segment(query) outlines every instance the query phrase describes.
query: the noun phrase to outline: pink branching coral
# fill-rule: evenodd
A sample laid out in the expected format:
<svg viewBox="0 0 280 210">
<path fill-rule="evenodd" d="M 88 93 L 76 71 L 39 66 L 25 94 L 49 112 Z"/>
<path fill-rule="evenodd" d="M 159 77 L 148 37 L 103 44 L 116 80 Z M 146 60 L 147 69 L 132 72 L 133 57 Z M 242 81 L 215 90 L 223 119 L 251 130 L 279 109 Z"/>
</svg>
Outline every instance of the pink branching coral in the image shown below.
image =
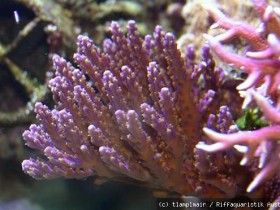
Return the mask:
<svg viewBox="0 0 280 210">
<path fill-rule="evenodd" d="M 270 178 L 278 172 L 280 164 L 279 157 L 280 151 L 280 147 L 278 146 L 278 142 L 280 134 L 280 114 L 264 97 L 257 93 L 252 92 L 254 98 L 257 104 L 262 110 L 264 114 L 264 117 L 272 123 L 272 125 L 267 127 L 262 128 L 254 131 L 241 131 L 236 133 L 226 134 L 219 133 L 212 130 L 208 128 L 204 128 L 204 132 L 208 137 L 217 142 L 211 145 L 207 145 L 201 142 L 195 147 L 202 149 L 209 152 L 215 152 L 233 147 L 234 146 L 238 150 L 244 154 L 243 158 L 240 163 L 242 165 L 247 165 L 251 163 L 257 155 L 259 162 L 258 166 L 261 170 L 250 184 L 247 189 L 248 192 L 250 192 L 264 181 Z M 248 145 L 245 147 L 240 145 Z"/>
<path fill-rule="evenodd" d="M 280 137 L 280 113 L 278 109 L 279 103 L 280 65 L 280 20 L 277 14 L 278 8 L 274 8 L 266 3 L 264 0 L 253 0 L 255 9 L 260 18 L 262 23 L 260 28 L 256 28 L 241 22 L 232 20 L 212 5 L 205 6 L 216 22 L 213 26 L 213 28 L 219 27 L 225 29 L 225 32 L 215 37 L 208 35 L 204 35 L 214 53 L 223 61 L 240 69 L 247 73 L 247 77 L 237 88 L 245 98 L 244 105 L 246 106 L 253 101 L 262 109 L 264 119 L 271 123 L 267 126 L 253 131 L 239 131 L 235 133 L 220 133 L 210 128 L 204 128 L 204 132 L 210 139 L 215 141 L 216 143 L 209 145 L 201 142 L 195 147 L 210 152 L 224 151 L 233 147 L 244 154 L 240 164 L 244 166 L 252 167 L 256 174 L 253 180 L 247 188 L 247 192 L 251 192 L 261 185 L 273 194 L 271 199 L 278 199 L 280 194 L 278 184 L 273 185 L 272 183 L 279 183 L 280 149 L 279 141 Z M 229 51 L 221 43 L 229 42 L 234 37 L 242 38 L 247 41 L 249 51 L 244 55 L 239 55 Z M 257 159 L 258 161 L 258 167 L 254 167 Z"/>
<path fill-rule="evenodd" d="M 279 35 L 280 23 L 277 19 L 277 16 L 274 12 L 273 8 L 265 3 L 265 1 L 259 0 L 254 1 L 255 8 L 261 18 L 262 22 L 261 28 L 255 28 L 239 21 L 235 21 L 230 19 L 212 5 L 208 5 L 206 8 L 212 16 L 216 22 L 211 28 L 222 28 L 226 30 L 225 32 L 219 35 L 214 38 L 209 35 L 204 35 L 213 50 L 221 60 L 233 65 L 238 68 L 243 69 L 248 75 L 247 79 L 236 88 L 239 90 L 245 90 L 253 87 L 256 88 L 262 85 L 266 93 L 275 93 L 280 83 L 279 74 L 280 61 L 278 58 L 280 54 L 280 46 Z M 250 47 L 248 52 L 246 52 L 246 56 L 243 56 L 232 53 L 225 49 L 220 43 L 229 41 L 235 37 L 240 37 L 246 40 Z"/>
</svg>

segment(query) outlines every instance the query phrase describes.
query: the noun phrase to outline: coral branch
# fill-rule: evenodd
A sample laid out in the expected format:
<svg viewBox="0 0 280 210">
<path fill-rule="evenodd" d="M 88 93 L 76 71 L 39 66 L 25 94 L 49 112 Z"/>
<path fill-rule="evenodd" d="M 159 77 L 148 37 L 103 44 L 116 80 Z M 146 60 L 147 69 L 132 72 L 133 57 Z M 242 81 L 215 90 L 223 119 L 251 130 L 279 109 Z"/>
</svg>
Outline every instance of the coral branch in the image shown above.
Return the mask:
<svg viewBox="0 0 280 210">
<path fill-rule="evenodd" d="M 209 139 L 213 140 L 215 143 L 209 145 L 203 142 L 197 143 L 197 148 L 213 153 L 220 151 L 230 151 L 232 147 L 243 153 L 243 157 L 239 165 L 250 167 L 255 171 L 255 176 L 253 180 L 247 188 L 247 192 L 252 192 L 258 187 L 274 180 L 278 181 L 280 149 L 279 145 L 280 127 L 280 114 L 278 109 L 279 103 L 279 95 L 280 75 L 279 71 L 280 65 L 279 55 L 280 43 L 279 37 L 280 23 L 274 8 L 263 0 L 253 0 L 254 6 L 260 18 L 263 26 L 262 30 L 256 29 L 244 23 L 234 21 L 227 17 L 220 11 L 216 8 L 205 7 L 216 21 L 214 25 L 222 28 L 227 31 L 215 37 L 208 35 L 204 35 L 210 47 L 221 60 L 242 70 L 248 74 L 246 79 L 237 88 L 241 95 L 245 96 L 244 104 L 247 106 L 250 102 L 254 100 L 257 106 L 261 108 L 263 114 L 263 118 L 270 123 L 258 129 L 247 131 L 240 131 L 233 133 L 221 133 L 210 128 L 204 128 L 203 131 Z M 244 56 L 228 51 L 219 41 L 228 42 L 234 37 L 240 37 L 244 39 L 248 42 L 250 51 Z M 258 160 L 258 168 L 253 167 L 256 160 Z M 273 200 L 279 196 L 279 190 L 276 189 L 277 192 Z M 267 184 L 268 188 L 275 189 Z"/>
</svg>

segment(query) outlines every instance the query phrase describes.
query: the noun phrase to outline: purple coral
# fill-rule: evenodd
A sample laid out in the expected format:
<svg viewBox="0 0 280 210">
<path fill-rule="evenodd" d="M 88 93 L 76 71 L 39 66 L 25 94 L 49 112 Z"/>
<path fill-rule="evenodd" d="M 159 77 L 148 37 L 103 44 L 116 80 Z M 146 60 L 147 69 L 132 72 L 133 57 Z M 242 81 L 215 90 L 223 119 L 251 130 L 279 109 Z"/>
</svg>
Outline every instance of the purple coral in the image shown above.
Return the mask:
<svg viewBox="0 0 280 210">
<path fill-rule="evenodd" d="M 52 58 L 56 70 L 55 77 L 50 81 L 49 86 L 57 104 L 55 108 L 51 110 L 40 102 L 36 104 L 35 109 L 40 125 L 31 125 L 29 130 L 24 132 L 23 137 L 28 146 L 42 152 L 42 157 L 23 161 L 22 165 L 23 171 L 37 179 L 61 177 L 74 178 L 83 178 L 94 175 L 107 179 L 123 180 L 128 178 L 137 182 L 141 182 L 152 188 L 184 194 L 203 194 L 207 196 L 213 196 L 225 193 L 203 182 L 198 179 L 198 171 L 194 166 L 193 149 L 201 137 L 201 129 L 203 125 L 203 113 L 211 104 L 215 92 L 207 87 L 199 88 L 199 83 L 195 78 L 203 79 L 203 72 L 208 71 L 207 75 L 213 74 L 214 64 L 208 48 L 204 48 L 203 65 L 198 65 L 196 74 L 191 76 L 195 61 L 193 50 L 189 49 L 185 60 L 181 58 L 181 54 L 178 50 L 173 34 L 164 32 L 160 26 L 156 27 L 153 36 L 147 35 L 144 40 L 138 35 L 135 21 L 129 21 L 127 26 L 128 31 L 126 36 L 114 21 L 111 26 L 112 38 L 104 41 L 103 50 L 94 45 L 92 40 L 85 36 L 79 36 L 77 41 L 78 51 L 73 57 L 79 69 L 57 55 Z M 214 78 L 205 78 L 205 84 Z M 217 88 L 219 83 L 211 81 Z M 199 111 L 199 106 L 204 107 Z M 194 100 L 194 96 L 200 97 Z"/>
<path fill-rule="evenodd" d="M 211 48 L 221 60 L 245 71 L 248 75 L 246 79 L 237 88 L 245 98 L 244 105 L 247 106 L 253 99 L 263 112 L 263 116 L 271 125 L 252 131 L 240 131 L 235 133 L 223 134 L 208 128 L 203 129 L 206 136 L 216 142 L 210 145 L 201 142 L 195 147 L 210 152 L 223 151 L 233 147 L 244 154 L 240 164 L 250 167 L 254 170 L 256 175 L 247 188 L 247 192 L 252 192 L 259 186 L 267 181 L 268 185 L 264 185 L 266 190 L 270 188 L 274 195 L 272 199 L 279 198 L 279 189 L 269 185 L 278 181 L 280 148 L 279 146 L 280 124 L 279 112 L 276 107 L 279 107 L 279 94 L 280 76 L 279 72 L 280 64 L 279 56 L 280 36 L 280 23 L 274 8 L 266 3 L 264 0 L 253 0 L 254 6 L 262 22 L 262 28 L 257 29 L 247 24 L 232 20 L 224 15 L 223 13 L 214 7 L 207 6 L 206 8 L 210 13 L 216 22 L 213 28 L 218 27 L 225 29 L 226 31 L 220 35 L 213 37 L 209 35 L 204 35 Z M 226 42 L 234 37 L 241 37 L 248 41 L 250 51 L 244 56 L 233 53 L 222 46 L 221 42 Z M 252 165 L 258 160 L 258 169 Z"/>
</svg>

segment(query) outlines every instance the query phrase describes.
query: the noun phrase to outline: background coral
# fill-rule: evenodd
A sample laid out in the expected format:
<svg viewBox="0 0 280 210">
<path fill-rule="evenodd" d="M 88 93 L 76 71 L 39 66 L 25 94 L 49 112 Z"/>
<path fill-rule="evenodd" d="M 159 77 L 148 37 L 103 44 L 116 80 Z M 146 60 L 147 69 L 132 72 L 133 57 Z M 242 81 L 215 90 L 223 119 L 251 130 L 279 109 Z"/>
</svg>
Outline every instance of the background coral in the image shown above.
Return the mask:
<svg viewBox="0 0 280 210">
<path fill-rule="evenodd" d="M 277 108 L 279 105 L 279 69 L 280 65 L 279 56 L 279 34 L 280 25 L 278 13 L 279 8 L 273 6 L 262 0 L 253 1 L 255 9 L 261 21 L 260 27 L 256 28 L 241 22 L 230 19 L 219 10 L 211 5 L 206 5 L 206 8 L 216 21 L 212 28 L 224 28 L 225 32 L 215 37 L 208 35 L 205 36 L 211 48 L 221 60 L 240 69 L 246 73 L 246 78 L 237 88 L 242 96 L 245 97 L 243 108 L 247 107 L 253 101 L 262 109 L 264 118 L 270 124 L 262 128 L 253 128 L 253 131 L 239 131 L 235 133 L 227 134 L 221 134 L 205 127 L 204 131 L 208 137 L 217 142 L 210 145 L 201 142 L 196 147 L 209 152 L 215 152 L 228 149 L 234 147 L 243 154 L 243 158 L 239 164 L 252 167 L 256 174 L 253 180 L 247 188 L 247 192 L 251 192 L 261 185 L 270 195 L 270 200 L 279 199 L 279 191 L 278 187 L 279 179 L 278 175 L 279 171 L 279 113 Z M 245 55 L 239 55 L 228 50 L 222 46 L 221 42 L 226 43 L 236 37 L 245 39 L 248 45 Z M 258 165 L 256 168 L 256 161 L 258 161 Z"/>
</svg>

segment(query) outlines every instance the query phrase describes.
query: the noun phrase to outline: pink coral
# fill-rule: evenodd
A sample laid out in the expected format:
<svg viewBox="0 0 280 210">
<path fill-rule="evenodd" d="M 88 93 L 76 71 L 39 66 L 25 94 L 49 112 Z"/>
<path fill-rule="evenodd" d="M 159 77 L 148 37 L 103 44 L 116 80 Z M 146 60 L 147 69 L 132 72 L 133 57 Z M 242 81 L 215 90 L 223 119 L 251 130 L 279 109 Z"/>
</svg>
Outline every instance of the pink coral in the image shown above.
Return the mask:
<svg viewBox="0 0 280 210">
<path fill-rule="evenodd" d="M 211 145 L 207 145 L 201 141 L 196 147 L 200 149 L 204 150 L 208 152 L 215 152 L 233 147 L 233 146 L 237 149 L 244 154 L 243 158 L 240 163 L 242 165 L 246 165 L 251 164 L 255 156 L 259 157 L 259 163 L 258 167 L 262 169 L 247 188 L 247 192 L 250 192 L 261 183 L 276 174 L 280 165 L 279 159 L 280 149 L 278 142 L 280 134 L 280 113 L 273 107 L 269 103 L 264 97 L 257 93 L 253 92 L 254 99 L 259 107 L 261 107 L 267 120 L 271 121 L 273 125 L 266 127 L 253 131 L 241 131 L 236 133 L 226 134 L 219 133 L 212 130 L 208 128 L 203 129 L 205 133 L 208 137 L 217 142 Z M 246 145 L 245 147 L 240 145 Z"/>
<path fill-rule="evenodd" d="M 202 141 L 195 147 L 213 153 L 220 151 L 225 151 L 229 150 L 233 147 L 243 154 L 243 157 L 239 164 L 249 167 L 257 173 L 247 188 L 247 192 L 252 192 L 260 185 L 265 186 L 266 191 L 273 192 L 272 199 L 279 199 L 279 189 L 276 183 L 280 183 L 278 177 L 280 162 L 280 148 L 279 144 L 280 128 L 280 113 L 278 109 L 279 103 L 280 67 L 280 24 L 277 12 L 279 9 L 267 4 L 264 0 L 253 0 L 254 7 L 262 23 L 260 28 L 255 28 L 247 24 L 240 21 L 234 21 L 224 15 L 221 11 L 209 4 L 205 6 L 213 18 L 216 22 L 211 28 L 224 28 L 225 32 L 215 37 L 208 35 L 204 35 L 214 53 L 223 61 L 240 69 L 247 73 L 247 78 L 237 87 L 241 95 L 245 96 L 244 107 L 248 106 L 250 102 L 255 101 L 257 106 L 261 108 L 263 112 L 263 117 L 270 123 L 268 126 L 252 131 L 239 131 L 235 133 L 220 133 L 209 128 L 203 128 L 205 135 L 216 143 L 208 145 Z M 220 43 L 227 43 L 235 37 L 245 39 L 249 45 L 248 50 L 245 55 L 241 55 L 231 52 Z M 254 167 L 256 160 L 258 160 L 258 167 Z"/>
<path fill-rule="evenodd" d="M 205 35 L 205 37 L 211 47 L 220 59 L 245 71 L 248 75 L 247 79 L 236 88 L 239 90 L 246 90 L 252 87 L 256 88 L 264 85 L 265 92 L 271 93 L 275 93 L 280 83 L 280 74 L 278 70 L 280 67 L 280 60 L 278 59 L 280 51 L 280 42 L 278 38 L 280 34 L 279 32 L 280 28 L 280 22 L 278 22 L 274 10 L 263 1 L 255 1 L 255 8 L 258 12 L 262 21 L 262 28 L 255 28 L 240 21 L 235 21 L 228 18 L 220 11 L 212 5 L 206 4 L 206 8 L 212 16 L 216 22 L 211 28 L 222 28 L 226 30 L 225 32 L 215 37 L 215 38 L 209 35 Z M 220 43 L 229 41 L 235 37 L 240 37 L 244 39 L 249 43 L 251 51 L 248 51 L 245 56 L 234 54 L 225 49 Z"/>
</svg>

